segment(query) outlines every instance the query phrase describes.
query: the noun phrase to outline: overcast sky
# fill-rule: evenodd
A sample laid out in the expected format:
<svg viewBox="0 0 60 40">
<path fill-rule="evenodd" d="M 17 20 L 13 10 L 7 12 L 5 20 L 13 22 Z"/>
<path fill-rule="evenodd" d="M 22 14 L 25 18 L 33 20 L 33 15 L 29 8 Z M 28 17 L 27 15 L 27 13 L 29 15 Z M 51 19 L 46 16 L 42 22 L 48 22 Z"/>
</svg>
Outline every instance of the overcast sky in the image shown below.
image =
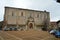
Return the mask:
<svg viewBox="0 0 60 40">
<path fill-rule="evenodd" d="M 49 12 L 50 12 L 50 21 L 58 21 L 60 18 L 60 4 L 58 3 L 54 0 L 0 0 L 0 20 L 1 22 L 4 18 L 4 10 L 5 12 L 4 7 L 6 6 L 19 8 L 24 8 L 31 9 L 44 11 L 45 10 Z"/>
</svg>

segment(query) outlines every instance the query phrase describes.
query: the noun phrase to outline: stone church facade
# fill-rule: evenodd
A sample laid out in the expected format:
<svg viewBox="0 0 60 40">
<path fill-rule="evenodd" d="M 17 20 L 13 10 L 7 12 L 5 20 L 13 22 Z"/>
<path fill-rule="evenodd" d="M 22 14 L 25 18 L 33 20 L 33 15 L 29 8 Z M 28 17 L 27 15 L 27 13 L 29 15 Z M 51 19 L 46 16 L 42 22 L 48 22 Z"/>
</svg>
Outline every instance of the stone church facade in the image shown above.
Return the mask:
<svg viewBox="0 0 60 40">
<path fill-rule="evenodd" d="M 37 30 L 41 29 L 41 28 L 46 26 L 47 28 L 49 25 L 50 19 L 49 12 L 45 11 L 41 11 L 28 9 L 17 8 L 11 7 L 5 7 L 4 22 L 3 27 L 4 28 L 17 28 L 19 30 L 24 29 L 22 30 L 27 30 L 32 29 Z"/>
</svg>

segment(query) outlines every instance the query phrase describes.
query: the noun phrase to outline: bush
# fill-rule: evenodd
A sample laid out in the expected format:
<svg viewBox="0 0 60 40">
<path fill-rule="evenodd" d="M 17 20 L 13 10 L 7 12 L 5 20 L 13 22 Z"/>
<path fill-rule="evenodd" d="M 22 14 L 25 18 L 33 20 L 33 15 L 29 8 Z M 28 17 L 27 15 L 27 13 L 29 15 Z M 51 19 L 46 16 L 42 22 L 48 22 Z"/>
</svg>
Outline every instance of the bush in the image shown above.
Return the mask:
<svg viewBox="0 0 60 40">
<path fill-rule="evenodd" d="M 43 27 L 42 30 L 44 31 L 48 31 L 46 30 L 48 29 Z"/>
<path fill-rule="evenodd" d="M 12 28 L 10 28 L 10 31 L 12 31 Z"/>
<path fill-rule="evenodd" d="M 17 28 L 14 28 L 14 31 L 17 31 Z"/>
</svg>

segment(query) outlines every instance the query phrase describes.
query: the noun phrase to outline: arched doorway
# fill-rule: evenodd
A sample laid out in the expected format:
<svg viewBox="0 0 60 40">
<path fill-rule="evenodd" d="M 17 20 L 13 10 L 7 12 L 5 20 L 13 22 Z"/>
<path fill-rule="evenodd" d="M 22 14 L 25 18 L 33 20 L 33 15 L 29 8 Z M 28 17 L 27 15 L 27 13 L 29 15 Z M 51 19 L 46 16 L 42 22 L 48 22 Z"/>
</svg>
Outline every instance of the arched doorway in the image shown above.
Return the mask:
<svg viewBox="0 0 60 40">
<path fill-rule="evenodd" d="M 33 24 L 31 22 L 29 25 L 29 29 L 33 29 Z"/>
</svg>

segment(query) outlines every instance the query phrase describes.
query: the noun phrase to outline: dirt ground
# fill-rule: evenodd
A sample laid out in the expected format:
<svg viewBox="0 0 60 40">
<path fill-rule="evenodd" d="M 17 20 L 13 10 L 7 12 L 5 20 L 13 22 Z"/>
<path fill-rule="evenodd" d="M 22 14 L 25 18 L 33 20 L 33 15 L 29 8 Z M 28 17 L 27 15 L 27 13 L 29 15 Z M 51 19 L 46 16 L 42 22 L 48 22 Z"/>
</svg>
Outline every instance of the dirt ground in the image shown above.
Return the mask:
<svg viewBox="0 0 60 40">
<path fill-rule="evenodd" d="M 50 34 L 46 31 L 39 30 L 41 31 L 33 30 L 29 30 L 27 31 L 0 31 L 0 40 L 60 40 L 60 38 L 56 38 L 52 35 Z"/>
</svg>

